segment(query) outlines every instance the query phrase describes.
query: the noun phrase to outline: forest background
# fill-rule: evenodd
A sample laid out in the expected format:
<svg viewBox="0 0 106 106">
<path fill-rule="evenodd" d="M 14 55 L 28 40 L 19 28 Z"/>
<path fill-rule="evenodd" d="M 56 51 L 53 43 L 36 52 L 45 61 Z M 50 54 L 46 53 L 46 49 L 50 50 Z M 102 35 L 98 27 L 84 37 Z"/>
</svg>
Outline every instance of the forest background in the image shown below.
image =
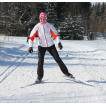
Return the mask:
<svg viewBox="0 0 106 106">
<path fill-rule="evenodd" d="M 10 36 L 28 36 L 27 32 L 30 27 L 31 31 L 33 27 L 38 23 L 39 23 L 39 16 L 40 12 L 46 12 L 48 16 L 48 20 L 47 21 L 54 25 L 58 32 L 62 40 L 82 40 L 84 35 L 89 37 L 89 40 L 93 40 L 94 38 L 95 32 L 99 32 L 103 34 L 106 34 L 106 4 L 105 2 L 99 3 L 101 2 L 98 2 L 92 5 L 91 2 L 0 2 L 0 34 L 2 34 Z"/>
</svg>

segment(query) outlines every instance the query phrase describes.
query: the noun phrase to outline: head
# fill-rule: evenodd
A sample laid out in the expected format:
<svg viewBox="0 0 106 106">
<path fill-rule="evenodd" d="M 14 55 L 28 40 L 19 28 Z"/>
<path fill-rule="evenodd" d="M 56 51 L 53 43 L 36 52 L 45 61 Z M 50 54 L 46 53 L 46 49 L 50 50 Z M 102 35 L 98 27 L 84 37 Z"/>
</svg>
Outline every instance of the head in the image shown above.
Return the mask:
<svg viewBox="0 0 106 106">
<path fill-rule="evenodd" d="M 47 20 L 47 14 L 45 12 L 41 12 L 39 16 L 39 19 L 41 24 L 45 24 Z"/>
</svg>

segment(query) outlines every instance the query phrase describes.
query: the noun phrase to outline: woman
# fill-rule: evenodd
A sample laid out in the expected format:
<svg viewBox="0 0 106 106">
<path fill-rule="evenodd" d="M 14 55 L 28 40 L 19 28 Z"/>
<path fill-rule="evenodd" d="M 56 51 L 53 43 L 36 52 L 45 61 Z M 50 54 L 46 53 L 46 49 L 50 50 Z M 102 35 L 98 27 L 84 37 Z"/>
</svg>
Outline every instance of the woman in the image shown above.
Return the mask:
<svg viewBox="0 0 106 106">
<path fill-rule="evenodd" d="M 36 81 L 34 82 L 36 83 L 40 83 L 43 77 L 44 73 L 43 66 L 44 62 L 44 58 L 46 50 L 53 56 L 55 60 L 58 64 L 62 72 L 67 76 L 71 78 L 74 78 L 72 74 L 69 73 L 67 68 L 59 56 L 59 55 L 53 42 L 53 40 L 52 35 L 55 38 L 58 43 L 58 47 L 60 48 L 60 51 L 63 47 L 60 40 L 59 36 L 56 30 L 53 25 L 47 22 L 47 14 L 43 12 L 41 13 L 40 13 L 39 17 L 40 23 L 39 23 L 36 25 L 35 26 L 31 32 L 30 34 L 29 43 L 29 53 L 32 53 L 33 51 L 33 42 L 36 35 L 38 36 L 38 65 L 37 74 L 38 76 Z"/>
<path fill-rule="evenodd" d="M 27 42 L 26 40 L 27 44 L 30 36 L 31 29 L 29 27 L 27 34 L 28 32 Z"/>
</svg>

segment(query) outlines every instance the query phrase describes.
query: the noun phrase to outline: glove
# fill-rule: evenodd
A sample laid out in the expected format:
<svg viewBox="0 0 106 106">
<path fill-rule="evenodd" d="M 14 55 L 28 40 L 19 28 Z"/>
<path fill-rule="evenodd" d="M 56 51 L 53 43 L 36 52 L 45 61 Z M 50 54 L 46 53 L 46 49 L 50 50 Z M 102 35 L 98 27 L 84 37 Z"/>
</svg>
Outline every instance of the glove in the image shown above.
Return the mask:
<svg viewBox="0 0 106 106">
<path fill-rule="evenodd" d="M 59 41 L 58 46 L 60 50 L 63 48 L 63 47 L 61 43 Z"/>
<path fill-rule="evenodd" d="M 32 53 L 33 51 L 33 47 L 30 47 L 28 50 L 29 53 Z"/>
</svg>

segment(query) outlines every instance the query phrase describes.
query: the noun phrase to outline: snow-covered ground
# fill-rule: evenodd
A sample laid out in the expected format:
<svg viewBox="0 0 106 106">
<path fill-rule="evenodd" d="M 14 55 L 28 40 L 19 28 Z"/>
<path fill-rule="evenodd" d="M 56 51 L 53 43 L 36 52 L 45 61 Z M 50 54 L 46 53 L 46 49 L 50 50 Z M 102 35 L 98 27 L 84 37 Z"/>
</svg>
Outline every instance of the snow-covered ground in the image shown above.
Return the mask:
<svg viewBox="0 0 106 106">
<path fill-rule="evenodd" d="M 9 37 L 9 41 L 6 37 L 4 44 L 0 49 L 0 103 L 99 103 L 106 103 L 106 42 L 102 40 L 101 41 L 95 40 L 97 41 L 77 41 L 63 40 L 61 41 L 63 46 L 63 51 L 57 48 L 58 52 L 61 58 L 66 65 L 69 70 L 69 72 L 73 74 L 77 79 L 88 82 L 95 86 L 92 86 L 82 83 L 70 80 L 70 79 L 63 77 L 62 78 L 63 74 L 60 69 L 58 65 L 52 57 L 47 51 L 45 56 L 44 71 L 44 80 L 47 79 L 44 83 L 38 84 L 33 86 L 29 86 L 25 88 L 21 88 L 21 87 L 32 83 L 36 80 L 37 76 L 38 53 L 37 48 L 37 43 L 35 39 L 34 44 L 34 51 L 31 55 L 27 52 L 28 48 L 28 44 L 26 42 L 27 37 Z M 4 39 L 0 35 L 0 41 Z M 55 40 L 56 48 L 57 44 Z M 66 58 L 65 55 L 69 55 Z"/>
</svg>

